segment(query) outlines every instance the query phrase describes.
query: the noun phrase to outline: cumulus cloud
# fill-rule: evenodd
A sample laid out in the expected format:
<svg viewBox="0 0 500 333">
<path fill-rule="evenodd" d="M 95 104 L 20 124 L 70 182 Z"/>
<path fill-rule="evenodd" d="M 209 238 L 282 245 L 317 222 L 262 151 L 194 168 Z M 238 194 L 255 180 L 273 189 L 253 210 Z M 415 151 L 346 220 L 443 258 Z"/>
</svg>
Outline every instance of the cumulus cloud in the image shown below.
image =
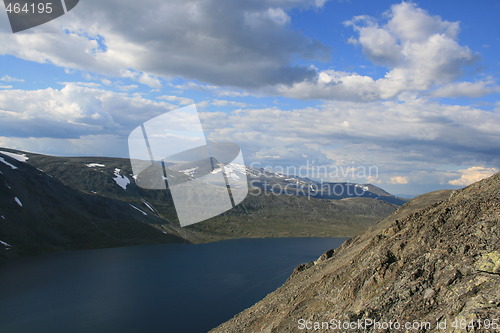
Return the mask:
<svg viewBox="0 0 500 333">
<path fill-rule="evenodd" d="M 469 48 L 458 43 L 459 23 L 446 21 L 437 16 L 431 15 L 413 3 L 403 2 L 392 6 L 386 14 L 388 21 L 380 25 L 375 18 L 367 16 L 357 16 L 344 23 L 357 31 L 357 36 L 347 39 L 350 44 L 360 46 L 364 54 L 375 64 L 385 66 L 388 70 L 384 77 L 378 78 L 358 74 L 327 70 L 319 71 L 314 78 L 288 85 L 279 85 L 277 92 L 286 96 L 298 98 L 368 101 L 393 98 L 405 91 L 425 91 L 437 86 L 448 84 L 460 77 L 463 67 L 473 63 L 478 57 Z M 455 89 L 455 93 L 464 92 L 463 90 Z"/>
<path fill-rule="evenodd" d="M 153 116 L 158 115 L 175 107 L 167 102 L 153 101 L 136 94 L 119 93 L 92 86 L 85 86 L 74 83 L 67 83 L 60 89 L 49 88 L 29 91 L 19 90 L 10 90 L 0 93 L 0 132 L 7 137 L 27 138 L 25 137 L 72 139 L 87 135 L 100 135 L 104 134 L 119 135 L 128 135 L 127 131 Z"/>
<path fill-rule="evenodd" d="M 40 62 L 52 62 L 58 66 L 116 76 L 131 75 L 124 68 L 133 69 L 133 77 L 139 82 L 158 89 L 161 85 L 157 77 L 167 78 L 182 77 L 212 84 L 243 87 L 258 87 L 280 83 L 298 82 L 314 76 L 315 72 L 308 67 L 293 64 L 294 58 L 324 58 L 328 57 L 326 47 L 291 28 L 289 11 L 297 8 L 304 9 L 322 7 L 326 1 L 300 0 L 251 0 L 245 1 L 221 0 L 174 0 L 166 2 L 147 0 L 140 2 L 129 0 L 113 0 L 107 1 L 89 0 L 80 3 L 77 10 L 46 24 L 19 34 L 12 34 L 6 23 L 0 27 L 0 35 L 3 41 L 0 47 L 0 54 L 9 54 L 24 59 Z"/>
<path fill-rule="evenodd" d="M 449 181 L 449 184 L 459 186 L 466 186 L 483 179 L 488 177 L 494 174 L 500 170 L 493 168 L 486 168 L 482 166 L 475 166 L 467 169 L 458 170 L 461 175 L 460 178 Z"/>
<path fill-rule="evenodd" d="M 364 19 L 348 22 L 359 34 L 359 42 L 364 52 L 373 62 L 385 64 L 391 69 L 384 79 L 391 81 L 397 81 L 414 89 L 426 89 L 434 83 L 448 82 L 458 77 L 463 66 L 471 63 L 475 60 L 475 56 L 469 48 L 458 44 L 457 39 L 460 23 L 444 21 L 438 16 L 432 16 L 422 9 L 417 7 L 414 3 L 402 2 L 401 4 L 393 5 L 388 13 L 389 19 L 385 25 L 380 26 L 372 21 Z"/>
</svg>

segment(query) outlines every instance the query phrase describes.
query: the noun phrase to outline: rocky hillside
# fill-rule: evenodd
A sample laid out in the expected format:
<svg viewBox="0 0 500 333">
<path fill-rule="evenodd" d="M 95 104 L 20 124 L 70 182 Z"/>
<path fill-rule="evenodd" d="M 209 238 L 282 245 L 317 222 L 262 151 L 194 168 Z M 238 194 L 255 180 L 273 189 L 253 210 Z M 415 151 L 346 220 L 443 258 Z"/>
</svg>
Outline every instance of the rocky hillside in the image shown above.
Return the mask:
<svg viewBox="0 0 500 333">
<path fill-rule="evenodd" d="M 336 250 L 327 252 L 316 261 L 299 266 L 285 284 L 258 303 L 217 328 L 212 332 L 289 332 L 308 331 L 391 331 L 400 326 L 401 331 L 410 330 L 406 325 L 410 325 L 415 331 L 434 331 L 438 332 L 469 331 L 498 332 L 500 313 L 500 173 L 457 191 L 440 191 L 418 197 L 402 206 L 398 211 L 359 236 L 347 242 Z"/>
</svg>

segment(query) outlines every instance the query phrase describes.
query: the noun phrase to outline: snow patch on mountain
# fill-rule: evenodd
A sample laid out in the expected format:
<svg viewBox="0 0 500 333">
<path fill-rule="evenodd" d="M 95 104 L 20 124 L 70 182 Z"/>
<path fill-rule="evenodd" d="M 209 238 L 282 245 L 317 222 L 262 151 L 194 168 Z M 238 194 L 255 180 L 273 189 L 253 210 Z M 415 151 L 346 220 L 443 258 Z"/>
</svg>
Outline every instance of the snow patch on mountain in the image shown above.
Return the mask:
<svg viewBox="0 0 500 333">
<path fill-rule="evenodd" d="M 21 207 L 23 206 L 23 205 L 19 198 L 17 197 L 14 198 L 14 199 L 17 204 Z"/>
<path fill-rule="evenodd" d="M 355 184 L 355 188 L 356 187 L 363 189 L 365 191 L 369 191 L 369 188 L 367 186 L 359 184 Z"/>
<path fill-rule="evenodd" d="M 5 242 L 0 240 L 0 245 L 1 243 L 4 247 L 8 248 L 13 247 L 11 245 Z"/>
<path fill-rule="evenodd" d="M 106 166 L 104 164 L 96 163 L 90 163 L 85 165 L 88 166 L 86 167 L 93 168 L 99 167 L 101 168 Z"/>
<path fill-rule="evenodd" d="M 142 210 L 135 206 L 131 204 L 129 204 L 130 206 L 143 214 L 143 215 L 147 216 L 148 214 Z"/>
<path fill-rule="evenodd" d="M 247 172 L 247 168 L 243 165 L 234 163 L 230 163 L 228 164 L 223 166 L 226 177 L 227 177 L 235 181 L 242 179 L 240 178 L 244 176 L 245 176 Z M 218 168 L 214 170 L 213 169 L 212 174 L 216 174 L 222 171 L 222 168 Z"/>
<path fill-rule="evenodd" d="M 181 172 L 190 177 L 194 177 L 195 173 L 199 168 L 200 167 L 196 167 L 192 168 L 183 170 L 181 170 Z"/>
<path fill-rule="evenodd" d="M 27 154 L 20 154 L 4 151 L 0 150 L 0 154 L 1 153 L 14 159 L 21 162 L 25 162 L 30 158 L 25 155 Z"/>
<path fill-rule="evenodd" d="M 147 202 L 146 200 L 142 199 L 141 200 L 147 208 L 149 208 L 154 214 L 155 210 L 152 205 Z"/>
<path fill-rule="evenodd" d="M 120 174 L 121 169 L 115 168 L 114 172 L 114 176 L 115 176 L 113 179 L 117 184 L 119 186 L 125 190 L 127 189 L 127 185 L 130 184 L 130 180 L 125 176 L 121 175 Z"/>
<path fill-rule="evenodd" d="M 19 168 L 10 163 L 5 160 L 4 158 L 0 157 L 0 162 L 1 162 L 6 165 L 12 168 L 13 169 L 17 169 Z"/>
</svg>

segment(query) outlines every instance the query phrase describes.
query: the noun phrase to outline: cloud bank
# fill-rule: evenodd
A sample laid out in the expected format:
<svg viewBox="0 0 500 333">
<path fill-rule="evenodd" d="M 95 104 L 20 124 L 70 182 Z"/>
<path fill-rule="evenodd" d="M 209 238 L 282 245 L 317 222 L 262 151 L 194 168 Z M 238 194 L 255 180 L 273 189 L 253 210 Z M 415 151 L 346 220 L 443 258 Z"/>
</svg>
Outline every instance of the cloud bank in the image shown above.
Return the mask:
<svg viewBox="0 0 500 333">
<path fill-rule="evenodd" d="M 282 85 L 277 88 L 278 93 L 291 97 L 305 99 L 321 99 L 363 101 L 373 101 L 393 98 L 406 91 L 424 92 L 436 89 L 460 77 L 464 67 L 473 64 L 479 57 L 466 46 L 460 45 L 458 41 L 459 23 L 446 21 L 437 16 L 433 16 L 410 2 L 403 2 L 392 6 L 386 14 L 387 21 L 381 25 L 375 18 L 368 16 L 357 16 L 345 22 L 345 25 L 353 28 L 357 35 L 347 40 L 352 44 L 361 48 L 363 53 L 373 64 L 385 67 L 387 71 L 383 77 L 379 78 L 353 73 L 331 70 L 319 70 L 315 78 L 287 85 Z M 439 91 L 436 95 L 470 96 L 471 93 L 464 89 L 448 89 Z M 475 91 L 472 95 L 479 96 L 489 93 L 491 88 L 485 89 L 486 82 L 479 82 L 474 85 Z"/>
<path fill-rule="evenodd" d="M 78 9 L 65 16 L 39 27 L 17 34 L 11 34 L 7 19 L 0 29 L 0 36 L 3 42 L 0 46 L 0 54 L 9 54 L 24 59 L 39 62 L 51 62 L 58 66 L 114 76 L 133 77 L 139 82 L 155 88 L 160 88 L 158 77 L 166 79 L 181 77 L 212 84 L 250 88 L 302 81 L 315 75 L 315 71 L 308 67 L 293 64 L 293 57 L 308 59 L 328 59 L 327 48 L 290 27 L 289 10 L 296 9 L 321 8 L 325 2 L 317 0 L 248 0 L 244 1 L 222 0 L 174 0 L 163 2 L 148 0 L 139 2 L 130 0 L 111 0 L 107 1 L 87 0 L 79 4 Z"/>
</svg>

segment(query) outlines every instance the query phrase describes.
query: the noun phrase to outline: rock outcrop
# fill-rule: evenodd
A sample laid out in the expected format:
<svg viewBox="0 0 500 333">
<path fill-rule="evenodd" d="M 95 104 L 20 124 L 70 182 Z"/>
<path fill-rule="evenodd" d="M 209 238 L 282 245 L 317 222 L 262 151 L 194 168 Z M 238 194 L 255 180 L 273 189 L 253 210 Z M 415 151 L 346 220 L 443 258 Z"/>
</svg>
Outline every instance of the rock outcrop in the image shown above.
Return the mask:
<svg viewBox="0 0 500 333">
<path fill-rule="evenodd" d="M 359 236 L 350 240 L 334 251 L 328 251 L 315 262 L 299 266 L 284 285 L 261 301 L 213 330 L 213 332 L 285 332 L 313 331 L 317 332 L 376 331 L 392 331 L 398 325 L 401 331 L 451 332 L 456 331 L 494 331 L 492 326 L 500 327 L 500 231 L 499 227 L 500 173 L 457 191 L 439 191 L 420 196 L 406 204 L 393 214 Z"/>
</svg>

